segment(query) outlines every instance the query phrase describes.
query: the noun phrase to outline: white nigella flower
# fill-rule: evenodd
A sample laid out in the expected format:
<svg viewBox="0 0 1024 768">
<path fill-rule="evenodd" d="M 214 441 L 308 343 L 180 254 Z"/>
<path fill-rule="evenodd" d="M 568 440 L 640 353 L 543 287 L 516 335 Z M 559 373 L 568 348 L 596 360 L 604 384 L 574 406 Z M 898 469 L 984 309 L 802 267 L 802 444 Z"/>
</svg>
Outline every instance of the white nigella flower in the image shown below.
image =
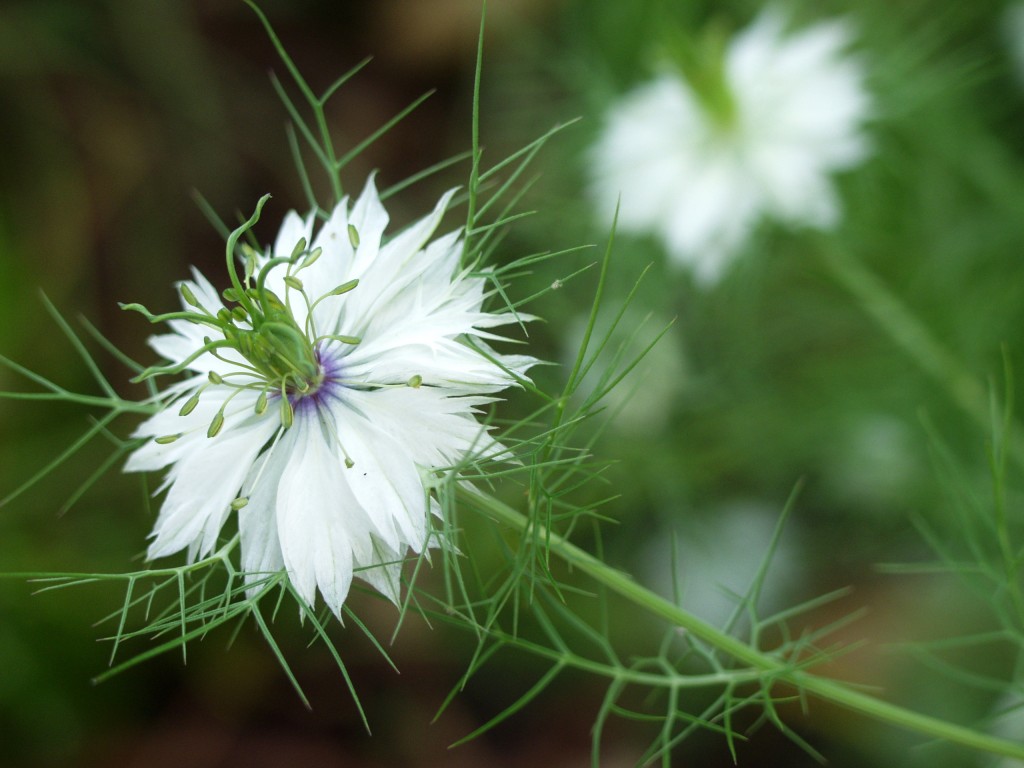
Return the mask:
<svg viewBox="0 0 1024 768">
<path fill-rule="evenodd" d="M 191 376 L 166 390 L 168 407 L 141 424 L 135 436 L 152 438 L 129 457 L 127 471 L 169 470 L 160 490 L 167 490 L 147 554 L 153 559 L 187 549 L 190 559 L 211 553 L 231 512 L 237 509 L 242 566 L 251 579 L 284 569 L 300 596 L 312 606 L 318 589 L 336 615 L 347 596 L 354 573 L 393 600 L 398 600 L 400 562 L 409 550 L 420 551 L 431 543 L 431 516 L 439 509 L 428 488 L 434 472 L 474 455 L 496 455 L 502 451 L 475 419 L 476 407 L 493 400 L 488 395 L 509 386 L 536 361 L 531 357 L 498 354 L 483 340 L 498 338 L 486 330 L 513 321 L 512 315 L 482 312 L 486 278 L 460 268 L 462 245 L 458 231 L 430 241 L 452 193 L 445 195 L 431 214 L 386 241 L 382 238 L 388 219 L 371 178 L 353 207 L 344 199 L 314 235 L 315 218 L 287 214 L 271 252 L 247 251 L 244 278 L 239 278 L 233 261 L 238 239 L 257 220 L 260 210 L 229 239 L 227 260 L 232 284 L 221 296 L 199 272 L 180 285 L 184 311 L 149 319 L 167 320 L 172 332 L 151 338 L 151 346 L 169 362 L 150 374 L 185 372 Z"/>
<path fill-rule="evenodd" d="M 660 236 L 674 260 L 691 266 L 700 281 L 714 282 L 763 214 L 796 225 L 827 228 L 836 222 L 840 208 L 828 174 L 852 167 L 864 158 L 868 149 L 860 126 L 870 112 L 863 65 L 843 52 L 852 37 L 847 26 L 840 21 L 818 24 L 787 36 L 781 15 L 768 9 L 745 31 L 712 52 L 712 61 L 699 62 L 689 81 L 678 71 L 667 71 L 631 92 L 610 108 L 604 130 L 590 153 L 592 196 L 603 215 L 610 217 L 620 200 L 619 229 L 629 232 L 650 232 Z"/>
</svg>

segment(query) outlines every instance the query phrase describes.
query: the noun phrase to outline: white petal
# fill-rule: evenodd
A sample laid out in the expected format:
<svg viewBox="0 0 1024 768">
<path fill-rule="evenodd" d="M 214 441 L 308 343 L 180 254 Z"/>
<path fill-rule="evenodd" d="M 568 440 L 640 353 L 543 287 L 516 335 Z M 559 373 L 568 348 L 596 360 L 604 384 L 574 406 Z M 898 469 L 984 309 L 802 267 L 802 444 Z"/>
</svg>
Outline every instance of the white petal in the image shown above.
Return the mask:
<svg viewBox="0 0 1024 768">
<path fill-rule="evenodd" d="M 396 551 L 391 549 L 375 538 L 373 556 L 369 561 L 363 562 L 358 559 L 354 560 L 354 575 L 365 581 L 390 600 L 396 605 L 400 605 L 401 583 L 401 573 L 404 558 Z"/>
<path fill-rule="evenodd" d="M 284 218 L 273 247 L 273 255 L 280 257 L 289 257 L 292 253 L 299 240 L 305 238 L 308 247 L 310 240 L 312 224 L 312 217 L 303 220 L 295 211 L 289 211 Z"/>
<path fill-rule="evenodd" d="M 344 479 L 362 509 L 371 523 L 376 536 L 394 552 L 402 551 L 409 545 L 418 550 L 426 538 L 427 507 L 426 496 L 417 466 L 402 444 L 379 430 L 359 413 L 340 405 L 331 410 L 335 431 L 353 465 L 342 470 Z"/>
<path fill-rule="evenodd" d="M 242 489 L 242 495 L 248 498 L 248 502 L 238 513 L 239 532 L 241 541 L 241 565 L 247 583 L 263 580 L 270 574 L 284 569 L 284 562 L 277 530 L 277 516 L 276 507 L 280 482 L 295 444 L 296 430 L 289 429 L 283 433 L 281 439 L 255 462 Z M 249 591 L 250 597 L 261 587 Z"/>
<path fill-rule="evenodd" d="M 317 587 L 332 611 L 338 616 L 349 590 L 353 573 L 353 549 L 358 550 L 365 560 L 372 551 L 368 533 L 355 509 L 359 506 L 342 478 L 339 459 L 325 439 L 315 411 L 299 412 L 292 430 L 296 430 L 295 443 L 278 488 L 277 507 L 278 534 L 284 562 L 293 585 L 308 606 L 314 606 Z"/>
<path fill-rule="evenodd" d="M 409 227 L 389 241 L 383 248 L 388 254 L 389 259 L 394 259 L 396 263 L 403 263 L 424 246 L 439 224 L 451 199 L 457 190 L 453 189 L 446 192 L 440 199 L 431 213 Z"/>
<path fill-rule="evenodd" d="M 148 550 L 148 558 L 165 556 L 196 544 L 199 557 L 209 553 L 215 546 L 219 532 L 230 511 L 230 504 L 237 496 L 243 481 L 262 447 L 279 426 L 273 418 L 252 416 L 244 421 L 226 427 L 216 437 L 193 441 L 191 451 L 175 463 L 168 476 L 170 486 L 152 535 L 154 539 Z"/>
<path fill-rule="evenodd" d="M 356 231 L 359 242 L 351 272 L 352 277 L 361 278 L 368 268 L 376 261 L 384 232 L 389 221 L 389 217 L 380 200 L 375 185 L 375 175 L 370 175 L 367 180 L 362 193 L 354 205 L 349 222 Z"/>
<path fill-rule="evenodd" d="M 492 402 L 486 397 L 449 397 L 442 389 L 421 387 L 384 389 L 370 392 L 352 391 L 346 395 L 346 400 L 380 431 L 402 445 L 414 462 L 422 467 L 437 468 L 457 463 L 469 455 L 493 455 L 501 449 L 487 434 L 486 429 L 475 420 L 476 406 Z"/>
</svg>

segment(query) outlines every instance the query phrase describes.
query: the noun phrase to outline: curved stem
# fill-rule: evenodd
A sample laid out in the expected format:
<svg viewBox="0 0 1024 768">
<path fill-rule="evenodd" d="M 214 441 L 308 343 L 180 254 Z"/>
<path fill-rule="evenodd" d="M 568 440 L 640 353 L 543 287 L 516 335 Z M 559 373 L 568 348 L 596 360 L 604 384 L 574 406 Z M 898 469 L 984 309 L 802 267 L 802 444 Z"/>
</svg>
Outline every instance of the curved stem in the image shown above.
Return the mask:
<svg viewBox="0 0 1024 768">
<path fill-rule="evenodd" d="M 853 689 L 850 685 L 797 669 L 727 634 L 639 584 L 628 575 L 611 567 L 552 531 L 545 530 L 541 534 L 551 552 L 573 568 L 584 573 L 647 612 L 681 628 L 749 666 L 793 685 L 810 694 L 871 718 L 915 732 L 989 753 L 1024 759 L 1024 744 L 1018 744 L 910 710 Z M 460 489 L 463 498 L 496 521 L 532 535 L 535 525 L 524 515 L 502 502 L 466 489 Z"/>
</svg>

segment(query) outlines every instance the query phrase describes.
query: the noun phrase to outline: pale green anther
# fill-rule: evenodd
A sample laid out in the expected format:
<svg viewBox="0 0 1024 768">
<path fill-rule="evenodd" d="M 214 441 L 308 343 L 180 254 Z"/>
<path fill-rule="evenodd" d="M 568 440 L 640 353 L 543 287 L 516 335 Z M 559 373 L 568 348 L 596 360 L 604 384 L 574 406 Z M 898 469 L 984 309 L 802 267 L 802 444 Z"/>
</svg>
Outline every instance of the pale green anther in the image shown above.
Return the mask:
<svg viewBox="0 0 1024 768">
<path fill-rule="evenodd" d="M 357 230 L 355 226 L 350 223 L 347 229 L 350 242 L 353 248 L 358 248 L 360 241 L 359 235 Z"/>
<path fill-rule="evenodd" d="M 248 315 L 244 309 L 240 306 L 237 306 L 232 309 L 231 314 L 234 319 L 238 322 L 248 321 Z"/>
<path fill-rule="evenodd" d="M 245 282 L 248 283 L 256 271 L 257 259 L 257 253 L 248 243 L 242 243 L 239 247 L 242 255 L 244 270 L 243 274 Z"/>
<path fill-rule="evenodd" d="M 200 305 L 193 293 L 186 283 L 181 283 L 179 287 L 182 296 L 186 302 L 193 307 L 200 308 Z"/>
<path fill-rule="evenodd" d="M 221 431 L 225 419 L 223 410 L 219 410 L 212 420 L 207 432 L 207 438 L 213 438 Z"/>
<path fill-rule="evenodd" d="M 346 457 L 344 461 L 346 468 L 350 469 L 354 466 L 354 462 L 351 458 L 347 457 Z"/>
<path fill-rule="evenodd" d="M 407 383 L 409 387 L 415 388 L 419 388 L 422 384 L 423 379 L 421 375 L 417 374 L 412 376 Z"/>
<path fill-rule="evenodd" d="M 281 414 L 282 426 L 286 429 L 290 428 L 294 422 L 294 414 L 292 406 L 287 397 L 281 397 Z"/>
<path fill-rule="evenodd" d="M 218 374 L 214 371 L 210 370 L 208 374 L 208 379 L 212 384 L 217 385 L 223 384 L 223 378 Z"/>
<path fill-rule="evenodd" d="M 232 313 L 225 308 L 220 308 L 217 313 L 217 318 L 222 322 L 226 324 L 231 323 L 232 319 Z"/>
<path fill-rule="evenodd" d="M 354 279 L 340 285 L 327 294 L 332 296 L 339 295 L 349 292 L 358 286 L 358 279 Z"/>
<path fill-rule="evenodd" d="M 256 298 L 263 301 L 263 310 L 269 315 L 271 310 L 284 313 L 287 313 L 287 307 L 275 293 L 269 290 L 265 290 L 262 297 L 257 291 Z"/>
<path fill-rule="evenodd" d="M 303 291 L 303 284 L 299 278 L 289 275 L 284 278 L 285 284 L 295 290 L 299 291 Z"/>
<path fill-rule="evenodd" d="M 307 241 L 305 237 L 302 237 L 296 244 L 290 256 L 292 260 L 296 259 L 300 254 L 306 250 Z"/>
<path fill-rule="evenodd" d="M 237 290 L 233 286 L 225 289 L 222 293 L 222 297 L 227 301 L 232 302 L 237 302 L 240 300 L 240 296 Z"/>
<path fill-rule="evenodd" d="M 259 395 L 255 407 L 255 413 L 258 415 L 262 415 L 266 410 L 268 406 L 268 398 L 267 393 L 264 389 Z"/>
<path fill-rule="evenodd" d="M 249 499 L 245 497 L 238 497 L 232 501 L 230 505 L 231 509 L 237 511 L 243 508 L 248 505 Z"/>
<path fill-rule="evenodd" d="M 179 434 L 168 435 L 155 438 L 154 442 L 163 445 L 172 443 L 178 440 L 182 435 L 182 433 L 177 433 Z"/>
<path fill-rule="evenodd" d="M 244 247 L 248 249 L 245 253 L 244 276 L 245 281 L 248 283 L 256 272 L 256 255 L 254 251 L 247 246 Z"/>
<path fill-rule="evenodd" d="M 304 261 L 301 267 L 304 269 L 309 267 L 318 260 L 321 255 L 323 251 L 322 247 L 318 247 L 314 249 Z"/>
<path fill-rule="evenodd" d="M 179 412 L 179 416 L 186 416 L 192 412 L 197 406 L 201 395 L 197 392 L 186 401 Z"/>
<path fill-rule="evenodd" d="M 330 338 L 334 339 L 343 343 L 354 345 L 361 343 L 361 338 L 359 337 L 343 335 L 331 335 Z"/>
</svg>

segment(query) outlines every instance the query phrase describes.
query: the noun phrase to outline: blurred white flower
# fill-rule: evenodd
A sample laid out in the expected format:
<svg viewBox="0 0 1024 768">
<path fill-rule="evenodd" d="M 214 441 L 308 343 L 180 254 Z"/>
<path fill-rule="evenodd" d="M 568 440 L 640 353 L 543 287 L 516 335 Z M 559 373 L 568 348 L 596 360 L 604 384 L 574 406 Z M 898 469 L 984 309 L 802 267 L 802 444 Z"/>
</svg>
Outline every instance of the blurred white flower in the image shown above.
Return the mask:
<svg viewBox="0 0 1024 768">
<path fill-rule="evenodd" d="M 852 39 L 850 28 L 840 20 L 820 24 L 786 35 L 782 15 L 769 9 L 723 49 L 709 92 L 707 81 L 699 92 L 678 71 L 666 72 L 631 92 L 609 109 L 604 130 L 590 153 L 591 194 L 602 214 L 610 218 L 621 197 L 619 229 L 629 232 L 652 232 L 660 237 L 674 260 L 689 265 L 702 283 L 714 282 L 763 214 L 794 225 L 828 228 L 838 220 L 840 207 L 828 174 L 857 165 L 868 153 L 862 126 L 870 110 L 863 65 L 844 51 Z"/>
<path fill-rule="evenodd" d="M 444 196 L 431 214 L 384 242 L 382 238 L 388 219 L 371 178 L 353 207 L 344 199 L 314 235 L 315 217 L 287 214 L 271 253 L 249 252 L 244 283 L 231 265 L 232 286 L 221 297 L 200 273 L 181 284 L 184 312 L 168 320 L 172 333 L 153 337 L 149 343 L 176 369 L 194 374 L 168 389 L 168 407 L 139 426 L 136 437 L 153 438 L 130 456 L 127 471 L 148 471 L 170 467 L 161 489 L 168 490 L 147 552 L 151 559 L 187 549 L 191 559 L 211 553 L 232 510 L 237 510 L 242 564 L 251 585 L 260 575 L 285 569 L 298 594 L 312 607 L 318 589 L 331 610 L 339 614 L 354 574 L 397 601 L 402 557 L 431 545 L 431 517 L 439 508 L 429 491 L 432 473 L 478 454 L 493 455 L 502 451 L 475 419 L 476 407 L 492 401 L 487 395 L 509 386 L 536 361 L 530 357 L 497 354 L 483 340 L 499 338 L 484 330 L 510 322 L 512 315 L 482 312 L 486 279 L 460 267 L 462 247 L 458 231 L 430 241 L 452 193 Z M 468 339 L 500 365 L 465 343 Z"/>
<path fill-rule="evenodd" d="M 926 468 L 921 466 L 919 452 L 912 429 L 898 419 L 881 413 L 852 412 L 847 422 L 837 429 L 828 449 L 823 452 L 825 474 L 821 481 L 830 487 L 837 498 L 843 498 L 855 502 L 854 506 L 863 512 L 888 517 L 894 506 L 899 506 L 913 491 L 913 486 L 926 476 Z"/>
<path fill-rule="evenodd" d="M 725 504 L 710 516 L 702 517 L 670 512 L 666 519 L 671 520 L 671 532 L 660 527 L 642 550 L 640 568 L 646 580 L 665 596 L 673 596 L 675 582 L 679 588 L 682 607 L 715 626 L 724 627 L 748 594 L 766 557 L 778 520 L 779 509 L 754 501 L 740 501 Z M 785 532 L 771 556 L 770 564 L 760 591 L 757 609 L 760 616 L 770 615 L 785 605 L 789 596 L 805 578 L 799 538 L 791 530 Z M 672 533 L 677 535 L 677 573 L 672 573 Z"/>
</svg>

